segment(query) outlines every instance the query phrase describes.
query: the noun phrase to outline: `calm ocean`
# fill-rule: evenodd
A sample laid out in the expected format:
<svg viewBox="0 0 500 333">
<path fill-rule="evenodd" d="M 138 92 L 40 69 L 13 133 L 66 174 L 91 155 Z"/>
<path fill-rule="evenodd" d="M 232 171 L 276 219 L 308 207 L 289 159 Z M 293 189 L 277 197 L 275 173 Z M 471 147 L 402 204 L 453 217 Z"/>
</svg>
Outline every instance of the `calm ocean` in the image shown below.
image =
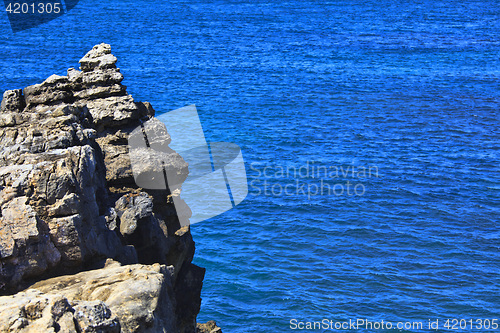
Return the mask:
<svg viewBox="0 0 500 333">
<path fill-rule="evenodd" d="M 440 321 L 440 332 L 451 332 L 443 327 L 447 319 L 500 319 L 500 4 L 497 0 L 429 1 L 158 1 L 105 1 L 83 0 L 67 14 L 42 26 L 12 34 L 5 12 L 1 15 L 0 91 L 39 83 L 53 73 L 64 75 L 67 67 L 76 67 L 80 58 L 94 45 L 103 42 L 111 44 L 129 91 L 137 100 L 150 101 L 159 113 L 196 103 L 208 141 L 232 141 L 242 148 L 251 190 L 245 201 L 234 209 L 191 228 L 197 245 L 195 263 L 207 268 L 200 321 L 215 319 L 224 332 L 292 332 L 290 321 L 344 321 L 363 319 L 375 322 Z M 392 330 L 358 329 L 359 332 L 388 332 Z"/>
</svg>

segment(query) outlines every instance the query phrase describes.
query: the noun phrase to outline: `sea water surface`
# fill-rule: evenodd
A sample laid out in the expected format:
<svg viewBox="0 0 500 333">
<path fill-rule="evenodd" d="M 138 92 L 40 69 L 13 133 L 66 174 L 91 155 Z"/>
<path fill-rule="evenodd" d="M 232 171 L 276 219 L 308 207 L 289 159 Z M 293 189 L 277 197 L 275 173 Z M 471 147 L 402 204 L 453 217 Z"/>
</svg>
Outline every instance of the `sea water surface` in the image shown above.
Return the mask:
<svg viewBox="0 0 500 333">
<path fill-rule="evenodd" d="M 150 101 L 159 113 L 196 103 L 208 141 L 231 141 L 242 147 L 251 191 L 245 201 L 232 210 L 191 227 L 197 247 L 194 263 L 207 268 L 199 321 L 215 319 L 225 332 L 291 332 L 290 320 L 308 321 L 360 319 L 397 322 L 457 319 L 500 319 L 500 113 L 500 4 L 497 0 L 420 1 L 199 1 L 107 1 L 83 0 L 64 16 L 33 29 L 12 34 L 5 13 L 1 17 L 0 90 L 19 88 L 40 82 L 53 73 L 65 74 L 95 43 L 110 42 L 129 91 L 137 100 Z"/>
</svg>

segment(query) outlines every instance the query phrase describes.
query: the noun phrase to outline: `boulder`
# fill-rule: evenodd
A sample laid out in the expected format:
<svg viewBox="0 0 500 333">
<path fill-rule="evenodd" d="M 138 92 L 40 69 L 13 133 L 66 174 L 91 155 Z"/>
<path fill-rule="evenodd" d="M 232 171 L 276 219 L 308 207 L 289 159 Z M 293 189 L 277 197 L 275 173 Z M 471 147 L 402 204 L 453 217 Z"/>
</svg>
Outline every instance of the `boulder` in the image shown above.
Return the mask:
<svg viewBox="0 0 500 333">
<path fill-rule="evenodd" d="M 0 113 L 12 112 L 16 112 L 16 113 L 20 112 L 24 109 L 25 103 L 24 97 L 20 88 L 16 90 L 8 90 L 4 92 L 3 97 L 0 108 Z"/>
<path fill-rule="evenodd" d="M 103 69 L 116 68 L 117 58 L 111 54 L 111 46 L 108 44 L 102 43 L 95 46 L 79 61 L 80 65 L 80 69 L 85 72 Z"/>
<path fill-rule="evenodd" d="M 102 269 L 78 273 L 74 275 L 62 276 L 38 282 L 28 289 L 13 296 L 0 296 L 0 332 L 89 332 L 130 333 L 134 332 L 167 333 L 180 331 L 176 324 L 175 312 L 176 300 L 173 296 L 172 275 L 173 268 L 158 264 L 121 266 L 116 262 L 108 261 L 108 265 Z"/>
<path fill-rule="evenodd" d="M 211 320 L 206 323 L 198 323 L 196 332 L 199 333 L 222 333 L 222 331 L 220 327 L 218 327 L 215 321 Z"/>
</svg>

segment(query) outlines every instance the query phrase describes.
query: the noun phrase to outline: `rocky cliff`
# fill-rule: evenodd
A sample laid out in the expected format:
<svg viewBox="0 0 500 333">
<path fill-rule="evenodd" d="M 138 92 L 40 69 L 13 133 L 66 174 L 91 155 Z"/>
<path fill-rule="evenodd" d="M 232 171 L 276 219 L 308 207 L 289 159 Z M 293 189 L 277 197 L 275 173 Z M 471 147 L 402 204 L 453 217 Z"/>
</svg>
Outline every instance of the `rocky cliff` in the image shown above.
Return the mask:
<svg viewBox="0 0 500 333">
<path fill-rule="evenodd" d="M 174 196 L 180 196 L 180 191 L 142 189 L 135 184 L 128 154 L 128 135 L 142 123 L 153 117 L 155 112 L 149 102 L 135 102 L 120 82 L 124 79 L 108 44 L 95 45 L 80 61 L 80 70 L 69 69 L 66 76 L 53 75 L 41 83 L 18 90 L 5 91 L 1 102 L 0 123 L 0 296 L 0 332 L 194 332 L 201 301 L 200 294 L 205 270 L 191 263 L 195 248 L 188 226 L 181 227 L 173 202 Z M 188 176 L 188 164 L 172 150 L 164 159 L 182 182 Z M 200 325 L 199 330 L 220 331 L 216 325 Z M 164 126 L 159 128 L 168 144 L 168 134 Z"/>
</svg>

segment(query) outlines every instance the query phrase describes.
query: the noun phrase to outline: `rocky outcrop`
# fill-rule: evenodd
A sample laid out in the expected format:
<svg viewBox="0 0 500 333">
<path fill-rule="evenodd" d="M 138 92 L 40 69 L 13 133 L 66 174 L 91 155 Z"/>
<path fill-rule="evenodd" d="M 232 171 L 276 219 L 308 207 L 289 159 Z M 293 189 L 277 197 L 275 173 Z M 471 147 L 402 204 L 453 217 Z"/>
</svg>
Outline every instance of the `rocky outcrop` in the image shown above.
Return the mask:
<svg viewBox="0 0 500 333">
<path fill-rule="evenodd" d="M 123 79 L 109 45 L 101 44 L 96 46 L 80 60 L 80 70 L 69 69 L 67 76 L 52 75 L 42 83 L 4 93 L 0 113 L 0 295 L 11 295 L 35 283 L 31 288 L 15 296 L 17 300 L 1 297 L 0 308 L 18 314 L 0 318 L 0 327 L 24 331 L 31 327 L 53 326 L 54 331 L 109 332 L 195 332 L 204 270 L 191 263 L 195 248 L 188 226 L 182 226 L 172 201 L 179 198 L 181 189 L 153 190 L 139 188 L 134 181 L 128 152 L 128 138 L 131 132 L 155 114 L 150 103 L 135 102 L 121 83 Z M 181 184 L 188 176 L 188 164 L 172 150 L 162 167 L 174 169 L 177 176 L 176 184 Z M 134 288 L 130 293 L 137 292 L 129 305 L 105 293 L 116 293 L 116 288 Z M 87 287 L 93 273 L 95 284 L 108 286 L 97 293 Z M 145 296 L 155 294 L 158 300 L 143 308 Z M 127 266 L 102 267 L 109 258 Z M 123 312 L 142 313 L 142 309 L 151 315 L 140 314 L 129 320 Z M 167 145 L 170 141 L 165 126 L 156 129 L 162 132 Z M 65 276 L 92 269 L 102 269 L 70 276 Z M 142 286 L 136 282 L 144 278 L 149 281 Z M 25 309 L 35 307 L 33 314 Z M 74 290 L 87 290 L 77 294 Z M 50 284 L 60 286 L 51 289 Z"/>
<path fill-rule="evenodd" d="M 201 323 L 197 324 L 197 333 L 222 333 L 222 331 L 220 327 L 218 327 L 215 321 L 211 320 L 206 323 Z"/>
</svg>

